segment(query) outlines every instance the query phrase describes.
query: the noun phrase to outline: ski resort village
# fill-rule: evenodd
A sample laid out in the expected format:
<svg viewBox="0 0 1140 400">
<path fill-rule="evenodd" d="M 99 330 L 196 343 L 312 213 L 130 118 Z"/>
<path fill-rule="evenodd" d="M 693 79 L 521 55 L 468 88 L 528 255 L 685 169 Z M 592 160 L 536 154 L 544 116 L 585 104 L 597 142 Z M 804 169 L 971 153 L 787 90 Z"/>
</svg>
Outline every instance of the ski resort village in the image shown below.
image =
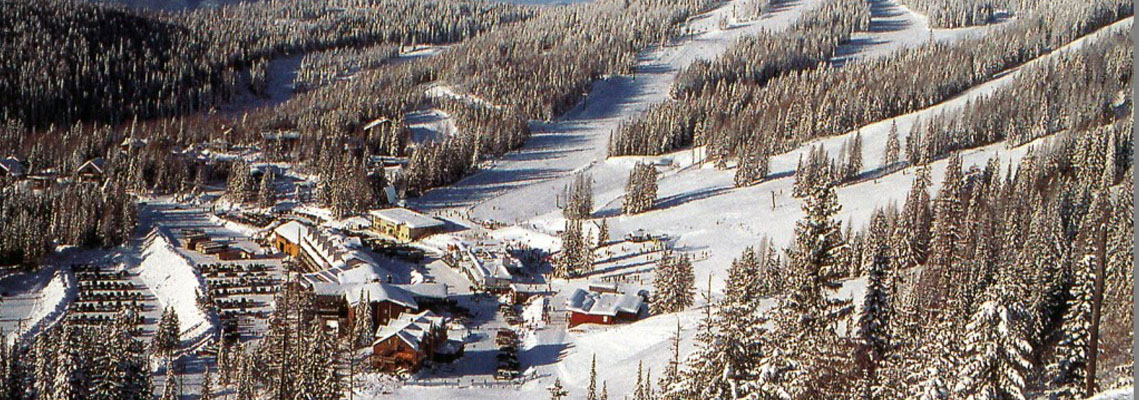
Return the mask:
<svg viewBox="0 0 1140 400">
<path fill-rule="evenodd" d="M 212 400 L 503 399 L 604 400 L 1135 400 L 1136 242 L 1135 26 L 1133 0 L 2 0 L 0 15 L 0 400 Z"/>
</svg>

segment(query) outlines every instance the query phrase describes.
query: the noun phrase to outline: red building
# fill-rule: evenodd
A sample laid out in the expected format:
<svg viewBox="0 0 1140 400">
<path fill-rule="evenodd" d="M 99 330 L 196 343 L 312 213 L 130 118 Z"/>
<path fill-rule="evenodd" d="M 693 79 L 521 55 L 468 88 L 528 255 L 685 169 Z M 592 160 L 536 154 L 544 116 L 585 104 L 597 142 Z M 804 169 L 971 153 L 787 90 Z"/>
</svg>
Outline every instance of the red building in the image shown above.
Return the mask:
<svg viewBox="0 0 1140 400">
<path fill-rule="evenodd" d="M 638 320 L 642 314 L 644 303 L 642 297 L 632 294 L 608 293 L 602 293 L 577 289 L 567 300 L 567 309 L 570 315 L 568 327 L 574 327 L 578 325 L 590 323 L 606 325 Z"/>
</svg>

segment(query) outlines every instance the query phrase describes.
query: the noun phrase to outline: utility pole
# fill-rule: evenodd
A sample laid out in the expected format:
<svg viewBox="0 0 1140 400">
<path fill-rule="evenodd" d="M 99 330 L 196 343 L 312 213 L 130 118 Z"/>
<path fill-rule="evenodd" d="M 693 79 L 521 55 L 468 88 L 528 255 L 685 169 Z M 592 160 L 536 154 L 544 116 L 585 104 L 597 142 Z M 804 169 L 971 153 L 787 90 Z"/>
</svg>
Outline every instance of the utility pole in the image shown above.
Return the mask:
<svg viewBox="0 0 1140 400">
<path fill-rule="evenodd" d="M 1095 274 L 1092 309 L 1092 317 L 1089 341 L 1089 358 L 1086 368 L 1086 396 L 1094 396 L 1096 389 L 1096 381 L 1097 361 L 1099 349 L 1099 334 L 1105 283 L 1107 235 L 1107 212 L 1105 202 L 1100 202 L 1101 207 L 1096 211 L 1100 213 L 1100 220 L 1096 251 L 1097 263 Z M 1101 196 L 1109 196 L 1106 191 Z"/>
</svg>

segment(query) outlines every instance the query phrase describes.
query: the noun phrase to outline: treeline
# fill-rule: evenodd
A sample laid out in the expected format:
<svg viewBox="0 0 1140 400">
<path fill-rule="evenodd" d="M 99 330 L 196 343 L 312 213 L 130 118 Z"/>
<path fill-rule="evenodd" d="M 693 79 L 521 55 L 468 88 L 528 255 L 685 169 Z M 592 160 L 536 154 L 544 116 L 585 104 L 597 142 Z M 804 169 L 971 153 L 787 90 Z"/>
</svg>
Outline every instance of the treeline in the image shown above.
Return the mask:
<svg viewBox="0 0 1140 400">
<path fill-rule="evenodd" d="M 87 183 L 66 183 L 44 191 L 20 190 L 0 190 L 0 220 L 6 221 L 0 227 L 0 265 L 19 264 L 33 266 L 58 245 L 95 246 L 109 247 L 126 243 L 130 238 L 137 223 L 137 213 L 133 197 L 126 193 L 122 185 L 112 183 L 102 187 Z"/>
<path fill-rule="evenodd" d="M 647 120 L 629 124 L 640 129 L 619 129 L 611 140 L 611 154 L 658 154 L 690 144 L 708 146 L 710 157 L 720 159 L 736 156 L 740 149 L 754 149 L 765 154 L 775 154 L 814 138 L 844 133 L 863 125 L 933 105 L 993 77 L 999 73 L 1050 51 L 1081 36 L 1132 14 L 1132 4 L 1120 1 L 1077 2 L 1044 10 L 1037 14 L 1023 17 L 984 37 L 947 44 L 935 44 L 903 51 L 892 57 L 848 64 L 840 68 L 824 68 L 772 78 L 764 87 L 745 85 L 728 86 L 689 101 L 689 113 L 655 112 L 645 114 Z M 677 115 L 693 116 L 691 120 Z"/>
<path fill-rule="evenodd" d="M 1010 17 L 1031 12 L 1038 6 L 1052 7 L 1055 5 L 1037 0 L 902 0 L 904 4 L 915 11 L 928 17 L 931 27 L 942 28 L 956 28 L 994 23 L 1000 17 L 1006 16 Z"/>
<path fill-rule="evenodd" d="M 730 270 L 725 295 L 702 325 L 697 350 L 683 364 L 683 371 L 660 381 L 663 399 L 728 398 L 851 398 L 914 399 L 978 398 L 979 393 L 993 393 L 999 398 L 1022 398 L 1034 393 L 1065 399 L 1086 398 L 1084 373 L 1094 352 L 1089 329 L 1099 322 L 1097 382 L 1100 389 L 1131 383 L 1132 357 L 1134 222 L 1134 185 L 1131 153 L 1122 153 L 1125 136 L 1133 135 L 1130 120 L 1118 122 L 1119 127 L 1075 131 L 1058 136 L 1051 145 L 1036 148 L 1006 174 L 996 157 L 982 168 L 963 169 L 959 155 L 951 155 L 944 182 L 935 197 L 930 192 L 929 172 L 921 168 L 901 209 L 890 206 L 876 211 L 864 230 L 842 232 L 833 184 L 819 181 L 803 190 L 805 218 L 797 227 L 795 240 L 782 261 L 747 250 Z M 843 278 L 865 276 L 866 288 L 858 308 L 833 298 Z M 1105 287 L 1100 321 L 1092 319 L 1098 265 L 1103 262 Z M 764 293 L 775 293 L 778 307 L 768 314 L 761 305 Z"/>
<path fill-rule="evenodd" d="M 775 33 L 766 32 L 741 39 L 723 55 L 712 61 L 699 60 L 680 72 L 671 92 L 676 99 L 653 107 L 642 117 L 622 124 L 612 135 L 609 150 L 611 156 L 639 154 L 659 154 L 690 145 L 696 130 L 705 129 L 704 121 L 712 111 L 708 99 L 749 88 L 764 86 L 769 80 L 782 75 L 815 68 L 828 61 L 853 32 L 867 29 L 870 19 L 868 2 L 855 0 L 838 0 L 825 4 L 806 13 L 786 31 Z M 740 107 L 740 104 L 723 104 L 728 107 Z"/>
<path fill-rule="evenodd" d="M 328 84 L 338 79 L 345 79 L 360 71 L 375 68 L 385 64 L 399 54 L 399 45 L 382 44 L 363 48 L 338 48 L 330 50 L 305 54 L 301 61 L 300 67 L 293 81 L 293 88 L 297 91 L 303 91 Z"/>
<path fill-rule="evenodd" d="M 594 2 L 550 9 L 527 21 L 474 38 L 448 52 L 440 62 L 448 67 L 441 77 L 466 92 L 479 97 L 492 104 L 509 106 L 526 119 L 550 120 L 566 112 L 587 94 L 592 83 L 605 75 L 629 72 L 636 62 L 636 54 L 650 44 L 662 44 L 678 34 L 678 23 L 713 4 L 707 0 L 601 0 Z"/>
<path fill-rule="evenodd" d="M 470 37 L 498 26 L 530 17 L 531 10 L 478 0 L 446 1 L 377 0 L 332 4 L 293 0 L 242 3 L 213 10 L 202 9 L 172 14 L 140 14 L 127 9 L 70 0 L 31 1 L 14 0 L 1 3 L 0 33 L 9 38 L 0 48 L 0 93 L 11 94 L 0 101 L 0 117 L 30 129 L 86 121 L 120 124 L 134 117 L 147 118 L 188 113 L 225 102 L 238 88 L 242 71 L 252 66 L 255 86 L 268 58 L 281 54 L 306 52 L 346 46 L 364 46 L 376 43 L 450 43 Z"/>
</svg>

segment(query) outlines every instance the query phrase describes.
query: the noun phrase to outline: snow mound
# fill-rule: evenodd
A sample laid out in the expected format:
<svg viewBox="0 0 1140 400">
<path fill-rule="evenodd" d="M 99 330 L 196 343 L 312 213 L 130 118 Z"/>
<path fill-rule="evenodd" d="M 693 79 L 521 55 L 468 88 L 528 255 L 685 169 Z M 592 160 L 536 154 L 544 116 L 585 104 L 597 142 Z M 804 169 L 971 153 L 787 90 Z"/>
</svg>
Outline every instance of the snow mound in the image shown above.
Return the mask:
<svg viewBox="0 0 1140 400">
<path fill-rule="evenodd" d="M 197 305 L 197 293 L 205 293 L 205 285 L 188 259 L 177 252 L 166 235 L 154 230 L 142 256 L 143 260 L 138 267 L 139 278 L 156 296 L 162 308 L 172 307 L 177 315 L 182 329 L 180 339 L 193 343 L 210 336 L 215 327 L 212 321 Z"/>
<path fill-rule="evenodd" d="M 22 338 L 29 339 L 56 322 L 66 313 L 67 307 L 76 297 L 76 284 L 74 276 L 70 270 L 58 270 L 50 281 L 41 292 L 41 297 L 35 305 L 29 317 L 31 327 L 26 331 L 21 333 Z"/>
<path fill-rule="evenodd" d="M 1135 400 L 1134 391 L 1134 387 L 1128 387 L 1106 391 L 1089 398 L 1088 400 Z"/>
</svg>

